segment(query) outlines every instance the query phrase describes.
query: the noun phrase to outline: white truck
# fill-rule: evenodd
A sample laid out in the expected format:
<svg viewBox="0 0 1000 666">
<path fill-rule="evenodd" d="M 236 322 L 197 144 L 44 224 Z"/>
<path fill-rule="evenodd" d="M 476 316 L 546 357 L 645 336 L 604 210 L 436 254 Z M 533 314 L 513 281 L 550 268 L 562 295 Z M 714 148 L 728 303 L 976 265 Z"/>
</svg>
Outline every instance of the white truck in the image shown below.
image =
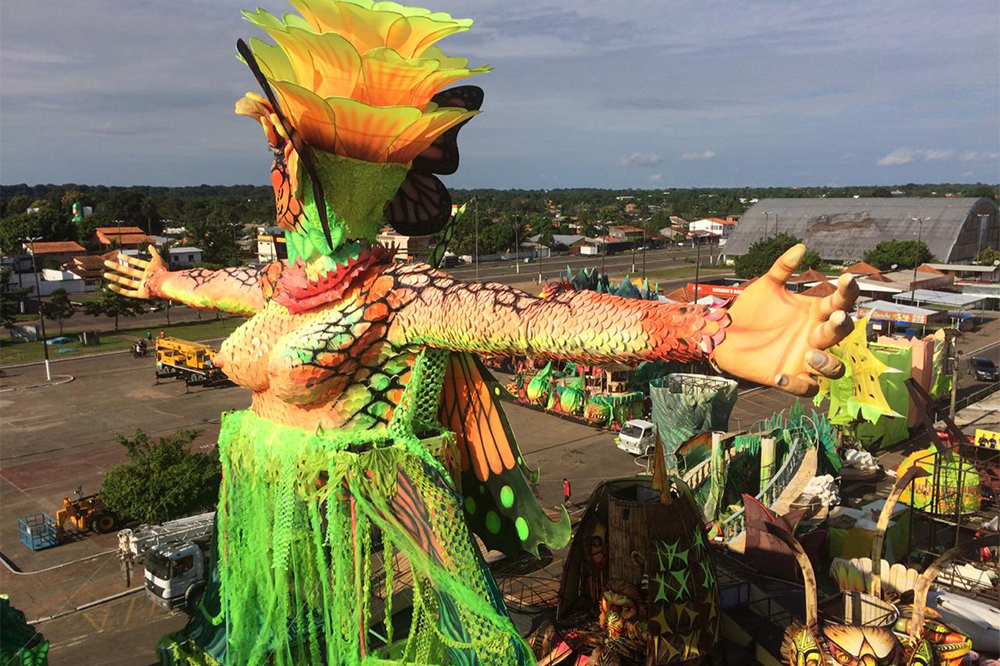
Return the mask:
<svg viewBox="0 0 1000 666">
<path fill-rule="evenodd" d="M 652 453 L 655 447 L 656 435 L 656 426 L 651 422 L 639 419 L 634 419 L 626 422 L 615 441 L 618 448 L 633 455 L 639 456 Z"/>
<path fill-rule="evenodd" d="M 119 554 L 128 582 L 136 562 L 145 562 L 144 584 L 147 596 L 156 604 L 168 610 L 189 605 L 204 590 L 207 552 L 215 526 L 215 512 L 213 511 L 155 525 L 142 525 L 137 530 L 126 529 L 119 531 Z"/>
</svg>

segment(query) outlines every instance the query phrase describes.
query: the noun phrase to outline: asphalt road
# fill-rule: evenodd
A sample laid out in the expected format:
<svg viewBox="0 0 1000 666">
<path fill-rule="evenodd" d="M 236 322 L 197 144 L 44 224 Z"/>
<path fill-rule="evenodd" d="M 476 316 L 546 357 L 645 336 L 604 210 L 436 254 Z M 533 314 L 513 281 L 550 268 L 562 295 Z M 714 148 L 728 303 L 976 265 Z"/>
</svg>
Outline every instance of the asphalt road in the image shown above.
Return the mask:
<svg viewBox="0 0 1000 666">
<path fill-rule="evenodd" d="M 575 271 L 585 268 L 604 266 L 604 271 L 610 274 L 628 273 L 633 276 L 641 276 L 643 263 L 641 251 L 635 253 L 634 271 L 632 255 L 631 251 L 607 256 L 578 255 L 558 256 L 539 260 L 535 259 L 528 263 L 511 261 L 481 262 L 477 273 L 475 265 L 450 268 L 448 272 L 465 281 L 488 281 L 512 284 L 520 282 L 537 281 L 541 271 L 543 282 L 554 280 L 564 274 L 568 265 Z M 646 271 L 652 271 L 685 266 L 690 268 L 693 281 L 696 250 L 676 247 L 646 251 Z M 704 248 L 701 253 L 702 266 L 709 266 L 709 252 Z"/>
</svg>

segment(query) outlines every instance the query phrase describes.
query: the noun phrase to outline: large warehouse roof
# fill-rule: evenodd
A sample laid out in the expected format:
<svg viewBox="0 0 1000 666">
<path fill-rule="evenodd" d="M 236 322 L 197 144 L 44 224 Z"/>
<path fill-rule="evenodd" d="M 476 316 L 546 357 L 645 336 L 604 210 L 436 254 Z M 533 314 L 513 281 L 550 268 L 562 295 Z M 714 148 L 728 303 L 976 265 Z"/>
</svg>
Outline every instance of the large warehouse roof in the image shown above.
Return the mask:
<svg viewBox="0 0 1000 666">
<path fill-rule="evenodd" d="M 997 247 L 1000 230 L 996 204 L 987 198 L 809 198 L 763 199 L 751 207 L 742 217 L 725 246 L 725 253 L 730 256 L 743 255 L 752 244 L 767 234 L 787 233 L 802 239 L 825 260 L 842 262 L 862 259 L 865 252 L 884 240 L 917 240 L 919 224 L 910 218 L 925 218 L 920 236 L 938 260 L 951 261 L 970 258 L 983 246 Z M 987 222 L 980 233 L 980 214 L 988 215 Z"/>
</svg>

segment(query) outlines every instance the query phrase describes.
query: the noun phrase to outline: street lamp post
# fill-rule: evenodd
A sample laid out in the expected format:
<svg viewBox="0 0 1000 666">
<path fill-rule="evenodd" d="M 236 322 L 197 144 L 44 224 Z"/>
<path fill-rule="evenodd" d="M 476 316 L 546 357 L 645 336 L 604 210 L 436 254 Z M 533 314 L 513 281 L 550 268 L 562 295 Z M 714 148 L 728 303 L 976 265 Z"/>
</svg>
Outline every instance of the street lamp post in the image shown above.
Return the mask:
<svg viewBox="0 0 1000 666">
<path fill-rule="evenodd" d="M 32 257 L 32 264 L 34 277 L 36 298 L 38 305 L 39 320 L 41 331 L 46 377 L 46 381 L 51 381 L 50 364 L 43 312 L 43 308 L 38 277 L 36 258 L 34 243 L 41 240 L 41 237 L 29 237 L 25 239 L 30 245 L 30 249 Z"/>
<path fill-rule="evenodd" d="M 519 254 L 520 245 L 519 244 L 519 233 L 517 217 L 515 214 L 512 218 L 514 226 L 515 244 L 515 270 L 516 274 L 519 274 L 520 259 Z"/>
<path fill-rule="evenodd" d="M 474 198 L 475 205 L 474 208 L 474 217 L 475 239 L 475 257 L 476 281 L 478 282 L 480 278 L 479 261 L 479 244 L 478 221 L 478 199 Z"/>
<path fill-rule="evenodd" d="M 701 243 L 699 241 L 697 244 L 696 261 L 696 270 L 695 283 L 694 298 L 694 302 L 696 305 L 699 299 L 700 283 L 700 247 Z"/>
<path fill-rule="evenodd" d="M 769 219 L 770 211 L 764 211 L 763 213 L 765 217 L 764 233 L 763 234 L 762 240 L 763 240 L 767 238 L 768 221 Z"/>
<path fill-rule="evenodd" d="M 912 301 L 916 302 L 915 292 L 916 288 L 915 286 L 917 279 L 917 268 L 919 261 L 914 263 L 911 290 Z M 918 231 L 918 245 L 922 240 L 922 225 L 923 221 L 931 219 L 928 217 L 911 217 L 911 220 L 919 222 Z M 919 246 L 916 251 L 919 253 Z"/>
</svg>

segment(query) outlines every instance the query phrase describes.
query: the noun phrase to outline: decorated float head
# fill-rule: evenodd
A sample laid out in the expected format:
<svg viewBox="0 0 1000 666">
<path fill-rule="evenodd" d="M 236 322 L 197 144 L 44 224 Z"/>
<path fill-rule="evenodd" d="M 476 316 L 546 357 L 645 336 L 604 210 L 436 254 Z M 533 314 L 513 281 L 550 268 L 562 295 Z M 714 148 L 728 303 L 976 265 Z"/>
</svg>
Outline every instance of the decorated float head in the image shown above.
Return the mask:
<svg viewBox="0 0 1000 666">
<path fill-rule="evenodd" d="M 898 663 L 900 654 L 898 641 L 890 628 L 882 626 L 863 626 L 828 623 L 820 624 L 819 620 L 816 577 L 810 560 L 799 542 L 789 531 L 774 523 L 769 523 L 765 525 L 769 533 L 778 538 L 792 550 L 802 573 L 806 597 L 806 621 L 804 625 L 794 621 L 786 630 L 782 647 L 782 656 L 788 666 L 824 666 L 828 664 L 843 664 L 847 666 L 890 666 Z"/>
<path fill-rule="evenodd" d="M 244 11 L 244 17 L 272 37 L 274 45 L 258 39 L 238 43 L 239 56 L 253 71 L 265 95 L 247 94 L 236 104 L 236 112 L 259 120 L 275 156 L 272 178 L 277 202 L 279 225 L 284 229 L 289 262 L 329 264 L 361 251 L 357 248 L 373 241 L 384 222 L 406 236 L 439 232 L 451 214 L 451 196 L 436 175 L 454 173 L 458 166 L 457 132 L 479 110 L 484 94 L 475 86 L 446 87 L 468 77 L 489 71 L 488 67 L 469 68 L 467 60 L 446 55 L 435 43 L 449 34 L 468 30 L 473 21 L 389 2 L 362 0 L 289 0 L 299 12 L 279 18 L 263 10 Z"/>
</svg>

